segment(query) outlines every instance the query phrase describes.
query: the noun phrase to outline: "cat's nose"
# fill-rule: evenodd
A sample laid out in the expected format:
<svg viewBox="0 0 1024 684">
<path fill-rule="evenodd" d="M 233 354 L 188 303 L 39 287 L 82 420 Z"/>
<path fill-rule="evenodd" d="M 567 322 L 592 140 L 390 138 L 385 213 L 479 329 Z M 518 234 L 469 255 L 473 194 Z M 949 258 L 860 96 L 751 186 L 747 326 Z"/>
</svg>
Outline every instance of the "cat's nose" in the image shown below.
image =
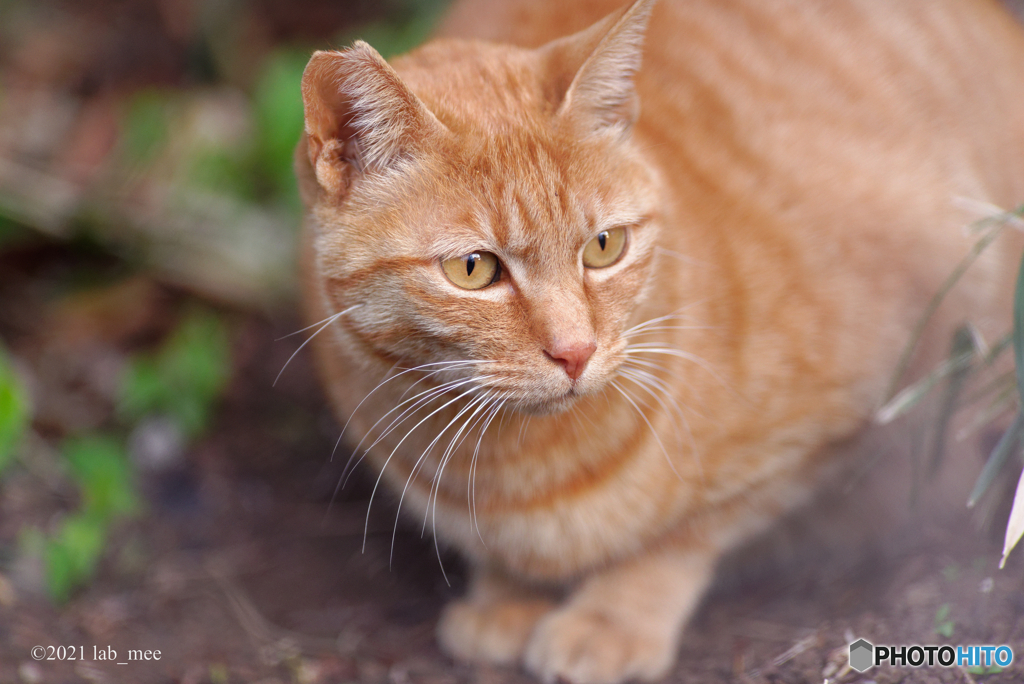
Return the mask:
<svg viewBox="0 0 1024 684">
<path fill-rule="evenodd" d="M 574 381 L 582 375 L 587 362 L 597 348 L 595 341 L 590 341 L 585 343 L 576 343 L 564 345 L 554 344 L 551 349 L 546 349 L 545 354 L 562 365 L 566 373 Z"/>
</svg>

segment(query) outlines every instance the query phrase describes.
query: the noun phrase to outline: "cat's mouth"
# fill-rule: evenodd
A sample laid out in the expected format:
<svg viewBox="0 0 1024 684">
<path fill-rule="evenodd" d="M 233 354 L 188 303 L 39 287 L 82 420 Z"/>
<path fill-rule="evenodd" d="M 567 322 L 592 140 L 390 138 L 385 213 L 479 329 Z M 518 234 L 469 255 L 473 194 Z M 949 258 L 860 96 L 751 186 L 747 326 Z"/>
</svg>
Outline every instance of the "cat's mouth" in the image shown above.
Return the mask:
<svg viewBox="0 0 1024 684">
<path fill-rule="evenodd" d="M 531 415 L 542 416 L 562 413 L 572 408 L 577 401 L 589 393 L 582 391 L 575 383 L 568 390 L 559 395 L 530 402 L 521 402 L 518 407 L 519 412 Z"/>
</svg>

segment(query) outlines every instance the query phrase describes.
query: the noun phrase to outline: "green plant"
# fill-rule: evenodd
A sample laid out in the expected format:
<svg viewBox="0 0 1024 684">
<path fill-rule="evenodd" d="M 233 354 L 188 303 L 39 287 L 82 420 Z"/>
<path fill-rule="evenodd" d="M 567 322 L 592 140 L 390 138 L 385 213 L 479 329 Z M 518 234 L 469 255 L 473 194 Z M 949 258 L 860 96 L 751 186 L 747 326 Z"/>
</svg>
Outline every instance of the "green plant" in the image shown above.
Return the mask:
<svg viewBox="0 0 1024 684">
<path fill-rule="evenodd" d="M 9 358 L 1 345 L 0 348 L 0 473 L 11 462 L 22 439 L 28 428 L 30 416 L 29 402 L 27 393 L 15 374 Z"/>
<path fill-rule="evenodd" d="M 231 196 L 248 204 L 282 206 L 297 215 L 301 209 L 292 166 L 294 148 L 303 130 L 304 115 L 301 94 L 301 78 L 308 56 L 308 52 L 281 49 L 272 53 L 263 61 L 249 102 L 248 116 L 252 123 L 251 134 L 233 143 L 225 145 L 206 141 L 190 152 L 184 162 L 187 172 L 182 176 L 189 186 L 207 193 L 212 192 Z"/>
<path fill-rule="evenodd" d="M 104 548 L 109 527 L 118 520 L 135 514 L 139 508 L 130 461 L 120 440 L 110 435 L 92 435 L 65 441 L 62 452 L 71 477 L 80 490 L 81 508 L 64 519 L 56 533 L 46 540 L 44 553 L 47 587 L 52 598 L 59 602 L 66 600 L 74 588 L 87 582 L 92 576 Z"/>
<path fill-rule="evenodd" d="M 160 414 L 170 417 L 188 438 L 193 438 L 203 431 L 209 423 L 214 402 L 223 390 L 229 375 L 230 358 L 226 329 L 217 317 L 207 312 L 193 311 L 188 315 L 166 343 L 154 354 L 140 355 L 132 359 L 121 383 L 117 410 L 122 419 L 128 422 L 135 422 L 149 415 Z"/>
<path fill-rule="evenodd" d="M 938 607 L 934 620 L 934 629 L 935 633 L 946 638 L 951 638 L 955 630 L 955 622 L 950 618 L 951 606 L 948 602 Z"/>
<path fill-rule="evenodd" d="M 60 452 L 67 475 L 78 491 L 79 507 L 63 518 L 50 536 L 32 529 L 23 531 L 21 543 L 26 552 L 40 556 L 44 563 L 46 587 L 52 599 L 58 603 L 66 601 L 75 589 L 90 582 L 105 551 L 112 526 L 137 514 L 142 506 L 136 489 L 134 473 L 122 433 L 91 434 L 69 437 L 61 445 Z M 225 326 L 212 313 L 196 310 L 189 313 L 162 346 L 154 353 L 134 355 L 122 382 L 116 409 L 125 430 L 149 415 L 157 413 L 170 417 L 187 437 L 195 439 L 208 425 L 215 401 L 222 392 L 228 378 L 230 359 Z M 27 426 L 27 406 L 4 359 L 0 355 L 0 434 L 16 434 Z M 3 410 L 6 401 L 19 408 L 16 412 Z M 3 429 L 10 423 L 20 425 L 19 429 Z"/>
<path fill-rule="evenodd" d="M 155 90 L 145 90 L 137 93 L 130 100 L 122 123 L 124 151 L 129 161 L 136 163 L 144 163 L 150 161 L 164 146 L 168 141 L 173 110 L 172 103 L 173 98 L 170 94 Z"/>
<path fill-rule="evenodd" d="M 887 393 L 888 399 L 876 415 L 876 422 L 886 423 L 909 411 L 934 389 L 944 383 L 945 387 L 934 437 L 930 470 L 936 469 L 941 461 L 948 424 L 971 375 L 989 368 L 1008 349 L 1012 349 L 1015 370 L 988 383 L 979 395 L 995 395 L 982 415 L 989 420 L 1012 409 L 1015 417 L 991 453 L 976 482 L 968 501 L 968 507 L 976 504 L 1003 470 L 1011 454 L 1024 448 L 1024 343 L 1024 257 L 1021 262 L 1015 287 L 1012 331 L 989 349 L 969 323 L 955 333 L 949 358 L 931 371 L 926 377 L 897 393 L 896 389 L 927 324 L 945 297 L 979 256 L 989 247 L 1009 224 L 1020 224 L 1024 214 L 1024 204 L 1011 211 L 1001 212 L 974 225 L 981 235 L 972 248 L 932 298 L 914 329 L 910 342 L 903 353 Z M 1004 565 L 1008 555 L 1024 535 L 1024 472 L 1018 482 L 1006 530 L 1000 568 Z"/>
<path fill-rule="evenodd" d="M 992 665 L 987 667 L 978 665 L 979 666 L 971 666 L 964 668 L 968 674 L 982 676 L 1001 673 L 1005 669 L 996 665 Z"/>
<path fill-rule="evenodd" d="M 303 131 L 304 121 L 303 105 L 301 97 L 301 77 L 309 56 L 306 52 L 286 51 L 281 50 L 274 53 L 267 59 L 254 92 L 252 100 L 255 129 L 253 164 L 255 171 L 269 188 L 273 197 L 281 199 L 297 213 L 301 207 L 292 167 L 292 156 L 297 142 Z"/>
<path fill-rule="evenodd" d="M 2 203 L 0 203 L 0 250 L 25 239 L 30 233 L 25 227 L 2 212 L 3 208 Z"/>
</svg>

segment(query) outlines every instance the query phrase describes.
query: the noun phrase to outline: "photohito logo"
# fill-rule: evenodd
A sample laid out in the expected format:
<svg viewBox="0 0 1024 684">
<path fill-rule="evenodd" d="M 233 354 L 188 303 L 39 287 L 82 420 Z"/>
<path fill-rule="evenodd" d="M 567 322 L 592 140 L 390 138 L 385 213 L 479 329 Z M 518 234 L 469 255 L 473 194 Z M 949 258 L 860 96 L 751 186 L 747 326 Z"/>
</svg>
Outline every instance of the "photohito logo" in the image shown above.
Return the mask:
<svg viewBox="0 0 1024 684">
<path fill-rule="evenodd" d="M 1007 645 L 978 645 L 964 646 L 938 645 L 924 645 L 876 646 L 864 639 L 859 639 L 849 644 L 849 663 L 851 668 L 861 673 L 872 667 L 887 664 L 891 666 L 932 667 L 936 666 L 947 667 L 959 666 L 964 667 L 1007 667 L 1013 662 L 1014 656 L 1013 650 Z"/>
</svg>

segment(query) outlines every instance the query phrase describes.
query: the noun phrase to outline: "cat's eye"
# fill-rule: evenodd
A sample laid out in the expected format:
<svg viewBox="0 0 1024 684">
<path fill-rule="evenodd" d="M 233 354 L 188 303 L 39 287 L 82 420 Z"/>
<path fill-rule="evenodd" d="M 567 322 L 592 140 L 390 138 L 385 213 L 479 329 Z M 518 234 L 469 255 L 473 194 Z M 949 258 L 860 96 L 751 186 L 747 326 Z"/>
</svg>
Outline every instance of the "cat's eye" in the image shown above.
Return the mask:
<svg viewBox="0 0 1024 684">
<path fill-rule="evenodd" d="M 626 245 L 627 231 L 625 227 L 618 227 L 602 231 L 585 246 L 582 257 L 584 266 L 590 268 L 601 268 L 609 266 L 616 262 L 623 253 Z"/>
<path fill-rule="evenodd" d="M 464 256 L 443 260 L 442 267 L 450 281 L 461 288 L 472 290 L 481 289 L 497 281 L 500 277 L 500 263 L 494 254 L 487 252 L 474 252 Z"/>
</svg>

